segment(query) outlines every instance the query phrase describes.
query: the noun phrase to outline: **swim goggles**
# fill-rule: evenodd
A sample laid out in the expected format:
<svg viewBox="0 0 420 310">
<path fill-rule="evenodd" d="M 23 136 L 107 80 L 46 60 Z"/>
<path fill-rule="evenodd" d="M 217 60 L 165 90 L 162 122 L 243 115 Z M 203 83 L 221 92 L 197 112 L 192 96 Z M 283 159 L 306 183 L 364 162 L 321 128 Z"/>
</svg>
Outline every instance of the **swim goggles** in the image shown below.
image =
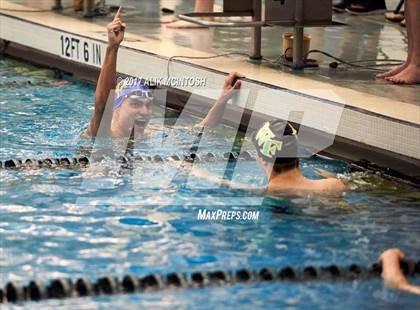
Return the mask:
<svg viewBox="0 0 420 310">
<path fill-rule="evenodd" d="M 153 94 L 151 90 L 142 90 L 140 91 L 135 91 L 128 94 L 124 96 L 124 99 L 130 98 L 131 99 L 139 100 L 144 99 L 148 99 L 153 100 Z"/>
</svg>

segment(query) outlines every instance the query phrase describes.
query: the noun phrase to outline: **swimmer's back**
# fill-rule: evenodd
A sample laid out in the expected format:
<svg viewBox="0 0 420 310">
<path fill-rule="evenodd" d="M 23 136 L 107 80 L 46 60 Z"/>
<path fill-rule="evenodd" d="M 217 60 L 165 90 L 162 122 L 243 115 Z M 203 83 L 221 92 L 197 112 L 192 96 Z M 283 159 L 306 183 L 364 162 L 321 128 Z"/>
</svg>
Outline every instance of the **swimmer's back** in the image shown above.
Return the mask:
<svg viewBox="0 0 420 310">
<path fill-rule="evenodd" d="M 341 180 L 334 178 L 329 178 L 325 179 L 318 180 L 304 179 L 298 182 L 282 183 L 271 182 L 268 187 L 268 192 L 273 193 L 278 193 L 296 195 L 319 194 L 324 195 L 339 195 L 343 193 L 346 189 L 345 184 Z"/>
</svg>

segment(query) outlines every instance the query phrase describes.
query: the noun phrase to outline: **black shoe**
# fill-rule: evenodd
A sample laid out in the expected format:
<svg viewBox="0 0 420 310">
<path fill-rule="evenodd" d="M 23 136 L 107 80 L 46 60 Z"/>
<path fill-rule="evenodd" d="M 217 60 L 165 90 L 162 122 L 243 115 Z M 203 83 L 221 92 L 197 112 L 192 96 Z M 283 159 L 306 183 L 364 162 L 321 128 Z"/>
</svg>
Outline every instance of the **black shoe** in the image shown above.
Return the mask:
<svg viewBox="0 0 420 310">
<path fill-rule="evenodd" d="M 367 15 L 382 14 L 386 12 L 386 5 L 384 0 L 369 0 L 364 4 L 360 4 L 356 6 L 351 6 L 351 5 L 345 9 L 345 11 L 353 15 Z"/>
</svg>

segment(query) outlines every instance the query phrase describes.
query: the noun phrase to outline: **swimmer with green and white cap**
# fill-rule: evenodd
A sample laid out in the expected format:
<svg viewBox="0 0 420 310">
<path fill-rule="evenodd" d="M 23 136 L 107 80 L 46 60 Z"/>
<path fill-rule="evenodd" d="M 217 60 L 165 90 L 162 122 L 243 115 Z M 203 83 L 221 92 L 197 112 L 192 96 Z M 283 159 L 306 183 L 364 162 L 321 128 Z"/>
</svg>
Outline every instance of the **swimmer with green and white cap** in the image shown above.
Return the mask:
<svg viewBox="0 0 420 310">
<path fill-rule="evenodd" d="M 268 181 L 266 188 L 256 188 L 249 185 L 236 183 L 226 179 L 218 180 L 202 169 L 195 167 L 191 171 L 197 176 L 219 182 L 221 181 L 223 185 L 234 188 L 263 191 L 274 194 L 298 195 L 317 194 L 342 194 L 346 189 L 346 185 L 332 173 L 318 169 L 317 173 L 323 176 L 325 179 L 317 180 L 309 179 L 303 176 L 299 166 L 297 130 L 288 122 L 281 120 L 274 120 L 264 123 L 252 136 L 252 140 L 257 152 L 256 161 L 264 172 Z"/>
<path fill-rule="evenodd" d="M 138 78 L 132 77 L 122 80 L 117 83 L 117 58 L 120 45 L 124 38 L 126 24 L 122 22 L 122 9 L 120 7 L 113 20 L 107 27 L 108 37 L 108 45 L 106 49 L 105 56 L 96 88 L 94 108 L 93 114 L 85 135 L 89 137 L 94 137 L 98 135 L 99 127 L 103 128 L 107 136 L 115 137 L 142 136 L 148 128 L 148 125 L 152 115 L 153 97 L 153 92 L 143 80 Z M 220 96 L 208 113 L 206 117 L 196 126 L 212 126 L 220 122 L 227 101 L 234 95 L 234 90 L 240 88 L 241 82 L 237 79 L 241 76 L 237 73 L 231 73 L 225 80 L 222 91 Z M 105 112 L 109 98 L 114 99 L 110 95 L 115 89 L 115 100 L 113 100 L 113 108 L 109 110 L 109 116 Z"/>
</svg>

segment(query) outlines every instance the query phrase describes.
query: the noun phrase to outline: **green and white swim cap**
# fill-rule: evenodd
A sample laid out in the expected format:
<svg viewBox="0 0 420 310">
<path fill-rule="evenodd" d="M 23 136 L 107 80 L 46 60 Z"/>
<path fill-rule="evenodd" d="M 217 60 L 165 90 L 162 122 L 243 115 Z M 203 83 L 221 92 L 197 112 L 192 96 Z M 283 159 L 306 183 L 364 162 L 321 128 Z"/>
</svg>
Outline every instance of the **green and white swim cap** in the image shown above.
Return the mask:
<svg viewBox="0 0 420 310">
<path fill-rule="evenodd" d="M 265 123 L 255 132 L 252 139 L 258 153 L 263 159 L 270 162 L 283 163 L 288 163 L 298 158 L 298 148 L 297 131 L 289 122 L 282 120 L 273 120 Z"/>
</svg>

